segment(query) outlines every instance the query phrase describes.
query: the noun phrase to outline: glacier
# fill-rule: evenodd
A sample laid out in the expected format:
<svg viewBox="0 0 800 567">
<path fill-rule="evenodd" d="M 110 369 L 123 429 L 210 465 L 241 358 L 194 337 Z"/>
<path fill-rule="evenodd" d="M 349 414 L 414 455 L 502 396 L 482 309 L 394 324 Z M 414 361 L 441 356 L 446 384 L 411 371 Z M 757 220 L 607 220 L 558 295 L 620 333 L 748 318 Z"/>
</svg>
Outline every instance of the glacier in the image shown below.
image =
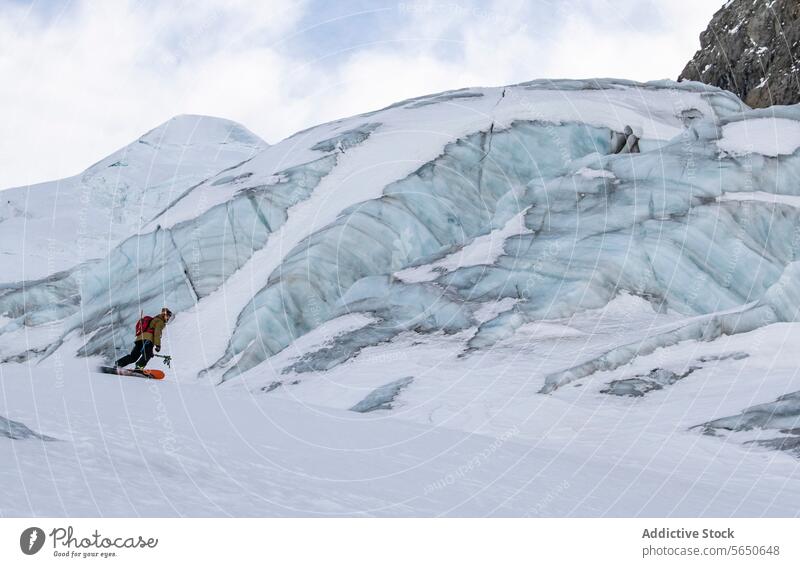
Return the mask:
<svg viewBox="0 0 800 567">
<path fill-rule="evenodd" d="M 380 313 L 383 341 L 411 327 L 421 332 L 463 330 L 476 325 L 471 313 L 486 303 L 512 298 L 514 306 L 479 324 L 466 346 L 467 352 L 489 348 L 528 322 L 562 317 L 602 306 L 623 291 L 647 298 L 656 309 L 702 316 L 769 299 L 767 291 L 794 262 L 795 244 L 785 238 L 797 229 L 796 207 L 756 199 L 736 200 L 725 196 L 757 188 L 768 194 L 792 195 L 799 162 L 790 155 L 733 152 L 726 136 L 741 124 L 765 122 L 764 111 L 748 111 L 728 93 L 693 83 L 542 82 L 428 97 L 300 133 L 181 192 L 145 225 L 145 229 L 121 242 L 100 262 L 87 262 L 44 279 L 6 288 L 0 299 L 0 310 L 13 320 L 0 333 L 12 332 L 22 326 L 61 322 L 62 339 L 75 331 L 88 338 L 78 354 L 110 357 L 125 344 L 128 323 L 141 311 L 168 304 L 176 310 L 202 309 L 203 300 L 256 260 L 256 251 L 270 252 L 273 258 L 263 284 L 251 280 L 252 298 L 235 306 L 236 318 L 223 351 L 199 373 L 228 379 L 259 365 L 317 326 L 350 311 Z M 393 132 L 419 113 L 419 121 L 436 114 L 443 124 L 461 118 L 456 132 L 436 135 L 433 159 L 420 159 L 395 181 L 380 185 L 397 167 L 354 198 L 315 203 L 315 223 L 284 236 L 292 209 L 308 205 L 337 178 L 343 158 L 363 162 L 358 153 L 400 156 Z M 687 338 L 752 328 L 766 321 L 794 321 L 794 309 L 773 304 L 752 306 L 745 312 L 691 325 L 668 334 L 547 378 L 545 392 L 579 376 L 623 363 L 642 351 Z M 440 262 L 495 234 L 500 247 L 488 261 L 445 268 Z M 637 124 L 641 154 L 614 154 L 614 143 L 628 122 Z M 417 266 L 437 271 L 424 282 L 404 280 L 403 272 Z M 575 117 L 567 105 L 551 106 L 554 91 L 581 104 Z M 642 98 L 640 115 L 628 115 L 631 96 Z M 515 217 L 521 228 L 508 234 L 498 233 Z M 774 127 L 795 128 L 790 118 L 781 117 Z M 741 323 L 758 311 L 761 323 Z M 458 109 L 438 107 L 458 99 Z M 353 333 L 374 333 L 375 324 Z"/>
<path fill-rule="evenodd" d="M 387 108 L 313 127 L 270 146 L 230 123 L 211 123 L 185 175 L 160 177 L 158 183 L 126 182 L 127 206 L 107 205 L 106 218 L 119 232 L 97 234 L 95 249 L 0 282 L 0 370 L 98 364 L 128 349 L 136 317 L 168 305 L 177 315 L 164 334 L 178 384 L 269 397 L 267 404 L 298 403 L 311 414 L 384 416 L 504 439 L 510 430 L 519 444 L 542 443 L 551 451 L 568 442 L 577 452 L 601 445 L 610 463 L 643 445 L 659 446 L 665 429 L 649 417 L 656 410 L 678 434 L 665 445 L 664 463 L 698 440 L 697 423 L 709 424 L 752 406 L 747 380 L 710 382 L 721 373 L 761 375 L 758 396 L 765 403 L 787 394 L 794 379 L 789 361 L 776 372 L 764 370 L 766 351 L 777 360 L 800 317 L 800 151 L 798 106 L 752 110 L 727 91 L 692 82 L 597 80 L 530 81 L 505 87 L 471 88 L 398 102 Z M 624 414 L 630 418 L 614 440 L 593 435 Z M 639 153 L 615 153 L 627 127 L 638 137 Z M 15 196 L 0 225 L 28 214 Z M 226 159 L 206 162 L 223 131 Z M 742 445 L 726 448 L 725 459 L 744 458 Z M 103 171 L 119 169 L 120 155 L 103 160 Z M 96 179 L 100 170 L 94 165 L 81 179 Z M 704 400 L 682 414 L 692 395 Z M 754 456 L 742 478 L 759 470 Z M 180 132 L 191 131 L 192 119 L 183 117 Z M 139 154 L 126 150 L 128 169 Z M 390 403 L 402 389 L 403 404 Z M 137 205 L 147 195 L 147 214 Z M 714 475 L 726 468 L 708 465 Z"/>
<path fill-rule="evenodd" d="M 225 119 L 196 115 L 179 115 L 148 132 L 132 143 L 98 162 L 79 175 L 62 180 L 3 190 L 0 202 L 0 256 L 5 260 L 0 277 L 0 282 L 16 282 L 39 279 L 70 268 L 83 261 L 105 257 L 117 244 L 140 231 L 153 214 L 175 198 L 179 192 L 226 168 L 248 160 L 268 145 L 243 126 Z"/>
</svg>

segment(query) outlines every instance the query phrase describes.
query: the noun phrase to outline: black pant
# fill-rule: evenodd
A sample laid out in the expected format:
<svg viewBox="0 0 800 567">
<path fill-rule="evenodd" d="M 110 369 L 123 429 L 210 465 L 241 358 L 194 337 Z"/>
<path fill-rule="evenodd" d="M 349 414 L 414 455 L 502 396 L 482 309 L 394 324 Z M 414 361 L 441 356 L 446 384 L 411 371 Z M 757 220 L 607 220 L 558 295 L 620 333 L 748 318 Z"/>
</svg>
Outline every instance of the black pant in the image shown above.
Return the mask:
<svg viewBox="0 0 800 567">
<path fill-rule="evenodd" d="M 144 367 L 153 356 L 153 343 L 148 340 L 140 340 L 135 342 L 132 351 L 127 355 L 119 359 L 115 364 L 119 367 L 124 367 L 136 361 L 136 367 Z"/>
</svg>

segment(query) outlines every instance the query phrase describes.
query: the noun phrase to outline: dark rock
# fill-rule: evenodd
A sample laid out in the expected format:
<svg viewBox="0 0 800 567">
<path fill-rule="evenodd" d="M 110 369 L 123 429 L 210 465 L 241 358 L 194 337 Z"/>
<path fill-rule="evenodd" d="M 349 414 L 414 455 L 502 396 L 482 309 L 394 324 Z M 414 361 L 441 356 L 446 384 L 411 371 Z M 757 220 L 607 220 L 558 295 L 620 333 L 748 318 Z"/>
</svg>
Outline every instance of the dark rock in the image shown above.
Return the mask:
<svg viewBox="0 0 800 567">
<path fill-rule="evenodd" d="M 707 29 L 700 34 L 701 47 L 685 67 L 678 79 L 698 81 L 731 91 L 751 107 L 793 104 L 800 102 L 800 23 L 800 1 L 791 0 L 729 0 L 713 17 Z"/>
</svg>

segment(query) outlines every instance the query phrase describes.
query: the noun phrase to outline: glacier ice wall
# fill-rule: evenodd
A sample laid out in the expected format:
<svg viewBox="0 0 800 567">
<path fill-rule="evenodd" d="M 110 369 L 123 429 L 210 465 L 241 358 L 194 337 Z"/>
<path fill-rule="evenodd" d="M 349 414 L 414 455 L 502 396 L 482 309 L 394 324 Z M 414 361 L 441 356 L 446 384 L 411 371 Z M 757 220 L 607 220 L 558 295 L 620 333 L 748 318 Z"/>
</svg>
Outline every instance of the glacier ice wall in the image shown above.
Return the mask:
<svg viewBox="0 0 800 567">
<path fill-rule="evenodd" d="M 298 133 L 260 156 L 185 190 L 151 221 L 150 229 L 119 244 L 105 259 L 80 265 L 43 279 L 0 287 L 0 333 L 10 338 L 25 330 L 61 321 L 60 341 L 72 333 L 83 338 L 82 355 L 112 356 L 115 348 L 126 345 L 139 310 L 153 311 L 166 302 L 178 311 L 200 305 L 263 249 L 276 255 L 276 268 L 254 286 L 259 291 L 243 304 L 226 347 L 207 373 L 225 379 L 255 367 L 325 321 L 354 311 L 374 314 L 373 323 L 342 335 L 296 361 L 295 370 L 331 368 L 370 345 L 389 340 L 401 331 L 454 333 L 471 329 L 464 354 L 494 346 L 529 321 L 562 317 L 604 305 L 622 291 L 647 298 L 655 308 L 698 317 L 682 327 L 626 345 L 546 378 L 545 392 L 596 369 L 611 368 L 665 344 L 751 329 L 775 321 L 796 320 L 800 289 L 797 284 L 798 208 L 790 197 L 800 195 L 798 152 L 766 155 L 719 141 L 738 129 L 729 125 L 765 118 L 763 111 L 749 111 L 733 96 L 703 85 L 660 82 L 643 85 L 624 81 L 540 81 L 498 89 L 465 90 L 404 101 L 383 110 Z M 368 170 L 375 161 L 415 163 L 414 167 L 341 209 L 332 201 L 333 221 L 311 227 L 285 251 L 269 238 L 287 222 L 294 206 L 307 201 L 326 179 L 337 175 L 345 158 Z M 502 234 L 501 253 L 485 263 L 457 259 L 477 239 Z M 640 138 L 641 154 L 609 155 L 612 140 L 629 123 Z M 394 274 L 412 267 L 434 266 L 427 281 L 406 281 Z M 442 131 L 440 144 L 412 134 L 433 121 Z M 503 301 L 510 307 L 486 319 L 474 316 L 480 308 Z M 41 341 L 26 350 L 36 356 L 58 347 L 58 341 Z M 337 178 L 336 192 L 362 191 L 349 177 Z M 798 122 L 800 110 L 774 109 L 782 120 Z M 505 231 L 508 222 L 521 215 L 525 230 Z M 404 132 L 404 144 L 394 146 L 388 132 Z M 3 355 L 20 356 L 19 348 L 6 346 Z M 764 194 L 785 196 L 781 203 L 759 197 Z"/>
<path fill-rule="evenodd" d="M 288 207 L 307 197 L 322 177 L 334 167 L 337 156 L 330 154 L 310 162 L 279 172 L 272 184 L 241 187 L 232 199 L 210 208 L 198 216 L 165 229 L 158 227 L 152 232 L 131 237 L 115 248 L 105 260 L 88 263 L 44 279 L 0 289 L 0 312 L 13 320 L 0 329 L 0 334 L 18 330 L 22 326 L 34 326 L 64 320 L 64 336 L 76 331 L 89 336 L 79 355 L 102 354 L 110 358 L 129 342 L 131 322 L 137 320 L 140 311 L 157 312 L 162 305 L 170 305 L 175 312 L 186 309 L 215 290 L 265 244 L 270 234 L 286 220 Z"/>
<path fill-rule="evenodd" d="M 367 309 L 381 316 L 380 321 L 336 338 L 331 345 L 302 357 L 292 370 L 323 370 L 348 358 L 368 344 L 374 344 L 410 327 L 404 323 L 436 313 L 443 305 L 464 304 L 459 313 L 469 312 L 471 305 L 513 298 L 515 307 L 481 324 L 468 344 L 468 351 L 489 348 L 529 321 L 566 317 L 581 310 L 602 307 L 622 290 L 647 298 L 657 310 L 672 310 L 688 315 L 713 315 L 659 335 L 651 336 L 546 378 L 545 392 L 596 371 L 612 369 L 654 349 L 686 340 L 710 340 L 723 334 L 748 331 L 773 322 L 797 320 L 798 282 L 795 265 L 800 237 L 797 206 L 754 199 L 724 201 L 723 194 L 758 190 L 782 194 L 798 194 L 798 156 L 729 155 L 717 149 L 718 125 L 702 120 L 669 144 L 639 156 L 605 156 L 600 142 L 581 159 L 568 159 L 569 172 L 542 169 L 539 177 L 524 172 L 508 184 L 506 193 L 495 201 L 492 218 L 482 220 L 487 228 L 496 227 L 516 211 L 526 210 L 525 223 L 530 232 L 506 239 L 504 254 L 492 265 L 473 265 L 453 270 L 435 279 L 439 300 L 414 302 L 418 310 L 401 318 L 388 316 L 386 306 L 399 296 L 410 295 L 418 284 L 396 284 L 396 290 L 373 305 L 351 303 L 345 294 L 331 314 L 337 316 L 349 310 Z M 453 248 L 415 250 L 413 263 L 432 262 Z M 513 156 L 513 167 L 503 167 L 503 172 L 516 172 L 524 158 L 502 147 L 501 156 Z M 245 360 L 245 369 L 272 354 L 265 348 Z M 472 326 L 476 322 L 451 315 L 451 330 Z M 262 345 L 250 336 L 250 353 Z M 540 159 L 548 154 L 540 150 L 535 155 Z M 400 241 L 414 245 L 412 237 Z M 347 263 L 336 261 L 337 270 Z M 386 250 L 381 258 L 393 257 Z M 302 327 L 291 330 L 302 335 Z"/>
<path fill-rule="evenodd" d="M 610 150 L 611 130 L 578 124 L 552 124 L 516 121 L 507 130 L 479 132 L 448 145 L 440 157 L 424 165 L 411 175 L 386 187 L 381 197 L 345 210 L 336 222 L 312 234 L 293 250 L 241 314 L 225 355 L 215 365 L 222 369 L 235 359 L 236 364 L 225 372 L 226 378 L 253 367 L 284 348 L 296 338 L 342 311 L 341 301 L 346 291 L 360 282 L 362 290 L 358 300 L 363 303 L 366 297 L 383 297 L 381 304 L 359 309 L 379 310 L 390 305 L 393 298 L 422 293 L 420 287 L 396 283 L 391 294 L 386 294 L 382 280 L 369 280 L 371 276 L 393 273 L 425 258 L 450 251 L 499 226 L 530 203 L 524 197 L 525 185 L 562 174 L 571 160 L 591 154 L 604 154 Z M 423 313 L 439 317 L 438 328 L 453 326 L 450 316 L 433 315 L 447 303 L 440 289 L 435 288 L 428 301 L 418 301 Z M 398 332 L 409 327 L 408 321 L 421 315 L 415 312 L 404 317 L 391 316 L 391 326 Z M 462 327 L 471 324 L 467 316 L 457 319 Z M 370 246 L 362 245 L 368 237 Z"/>
</svg>

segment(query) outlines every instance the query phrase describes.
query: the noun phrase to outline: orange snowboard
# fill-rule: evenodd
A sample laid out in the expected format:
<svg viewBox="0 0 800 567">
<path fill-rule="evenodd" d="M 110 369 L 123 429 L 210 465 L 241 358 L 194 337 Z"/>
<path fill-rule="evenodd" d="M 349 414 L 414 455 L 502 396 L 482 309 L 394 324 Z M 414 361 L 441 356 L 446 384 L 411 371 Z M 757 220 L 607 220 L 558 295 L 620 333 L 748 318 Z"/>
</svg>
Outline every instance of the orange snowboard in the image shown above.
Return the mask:
<svg viewBox="0 0 800 567">
<path fill-rule="evenodd" d="M 132 370 L 122 368 L 101 366 L 98 370 L 104 373 L 121 375 L 122 376 L 129 376 L 161 380 L 165 378 L 165 374 L 163 371 L 154 369 Z"/>
</svg>

